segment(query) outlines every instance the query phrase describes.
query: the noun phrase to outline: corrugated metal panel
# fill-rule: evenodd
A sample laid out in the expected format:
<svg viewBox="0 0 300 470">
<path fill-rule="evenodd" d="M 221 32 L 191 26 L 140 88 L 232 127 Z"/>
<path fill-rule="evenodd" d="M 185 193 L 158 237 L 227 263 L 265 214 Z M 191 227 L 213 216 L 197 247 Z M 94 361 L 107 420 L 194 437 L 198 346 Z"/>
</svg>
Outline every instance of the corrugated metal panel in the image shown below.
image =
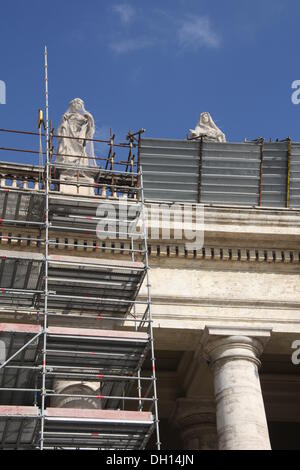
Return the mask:
<svg viewBox="0 0 300 470">
<path fill-rule="evenodd" d="M 290 207 L 295 208 L 300 208 L 300 143 L 293 143 L 291 146 L 290 169 Z"/>
<path fill-rule="evenodd" d="M 145 199 L 155 199 L 173 201 L 178 201 L 193 202 L 197 201 L 198 189 L 199 153 L 200 149 L 199 142 L 171 140 L 143 139 L 141 143 L 141 161 L 143 169 L 143 174 L 145 194 Z"/>
<path fill-rule="evenodd" d="M 202 156 L 202 165 L 201 202 L 207 203 L 242 204 L 256 205 L 258 202 L 258 194 L 260 159 L 260 150 L 259 146 L 252 143 L 239 144 L 229 143 L 203 143 Z"/>
<path fill-rule="evenodd" d="M 264 143 L 263 162 L 263 170 L 262 193 L 262 206 L 279 207 L 286 207 L 287 195 L 287 170 L 288 142 L 277 142 L 275 143 Z"/>
<path fill-rule="evenodd" d="M 141 162 L 143 170 L 145 196 L 147 200 L 151 199 L 167 201 L 214 203 L 255 206 L 259 205 L 261 190 L 261 205 L 270 207 L 287 207 L 288 169 L 288 142 L 264 143 L 263 148 L 261 142 L 245 143 L 223 143 L 203 142 L 202 147 L 200 141 L 149 139 L 141 139 Z M 290 207 L 300 207 L 300 143 L 291 143 L 290 170 Z"/>
</svg>

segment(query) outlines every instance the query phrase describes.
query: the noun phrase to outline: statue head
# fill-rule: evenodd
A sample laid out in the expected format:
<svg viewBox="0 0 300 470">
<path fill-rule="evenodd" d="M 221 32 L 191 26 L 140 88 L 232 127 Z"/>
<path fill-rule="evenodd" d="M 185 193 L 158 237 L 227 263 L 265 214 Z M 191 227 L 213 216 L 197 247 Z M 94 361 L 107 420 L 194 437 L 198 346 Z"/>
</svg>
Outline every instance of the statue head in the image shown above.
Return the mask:
<svg viewBox="0 0 300 470">
<path fill-rule="evenodd" d="M 83 100 L 79 98 L 74 98 L 76 99 L 71 100 L 69 104 L 69 108 L 70 112 L 77 112 L 81 113 L 85 112 L 84 103 L 84 101 Z"/>
<path fill-rule="evenodd" d="M 210 114 L 208 112 L 204 112 L 202 113 L 201 114 L 200 119 L 200 123 L 208 124 L 208 123 L 212 121 Z"/>
</svg>

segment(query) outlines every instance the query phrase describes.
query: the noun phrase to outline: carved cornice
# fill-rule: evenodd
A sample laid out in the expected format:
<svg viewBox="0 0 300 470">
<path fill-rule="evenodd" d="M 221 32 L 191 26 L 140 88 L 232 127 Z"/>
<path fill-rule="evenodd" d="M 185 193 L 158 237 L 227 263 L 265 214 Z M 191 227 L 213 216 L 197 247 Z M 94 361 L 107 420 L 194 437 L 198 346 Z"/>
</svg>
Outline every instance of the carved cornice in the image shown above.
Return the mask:
<svg viewBox="0 0 300 470">
<path fill-rule="evenodd" d="M 292 264 L 296 265 L 300 264 L 300 250 L 293 250 L 266 248 L 265 249 L 252 247 L 247 248 L 243 247 L 209 246 L 204 246 L 201 250 L 187 251 L 183 245 L 170 240 L 170 244 L 155 242 L 148 242 L 149 255 L 153 258 L 168 258 L 193 259 L 197 260 L 248 263 L 273 263 Z M 129 241 L 101 241 L 87 237 L 62 236 L 59 234 L 55 239 L 57 243 L 50 248 L 54 250 L 73 252 L 77 254 L 81 254 L 109 253 L 108 249 L 113 248 L 115 255 L 130 255 L 130 245 Z M 2 248 L 9 249 L 22 249 L 26 248 L 30 251 L 34 251 L 43 248 L 43 244 L 34 240 L 38 234 L 13 230 L 7 231 L 3 230 L 0 234 L 0 244 Z"/>
</svg>

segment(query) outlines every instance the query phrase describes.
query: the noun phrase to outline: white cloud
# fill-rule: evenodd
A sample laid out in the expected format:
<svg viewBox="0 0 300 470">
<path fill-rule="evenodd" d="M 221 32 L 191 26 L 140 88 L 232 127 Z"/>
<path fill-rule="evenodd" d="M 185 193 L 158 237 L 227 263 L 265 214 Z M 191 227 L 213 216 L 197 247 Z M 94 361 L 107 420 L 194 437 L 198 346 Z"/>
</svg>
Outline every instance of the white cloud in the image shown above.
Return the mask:
<svg viewBox="0 0 300 470">
<path fill-rule="evenodd" d="M 137 39 L 128 38 L 130 39 L 119 39 L 121 40 L 111 42 L 110 46 L 113 51 L 118 54 L 127 53 L 144 49 L 153 45 L 153 41 L 149 39 L 141 39 L 135 38 Z"/>
<path fill-rule="evenodd" d="M 210 22 L 209 18 L 205 17 L 193 16 L 187 16 L 181 23 L 177 32 L 179 44 L 182 48 L 197 49 L 204 46 L 214 48 L 220 47 L 220 38 L 218 34 L 213 29 Z"/>
<path fill-rule="evenodd" d="M 113 11 L 119 15 L 122 22 L 127 24 L 131 22 L 133 19 L 135 15 L 135 11 L 134 11 L 133 7 L 126 3 L 122 3 L 122 4 L 115 5 L 113 8 Z"/>
<path fill-rule="evenodd" d="M 114 6 L 114 11 L 118 13 L 123 24 L 120 27 L 118 32 L 112 37 L 109 45 L 112 51 L 116 54 L 124 54 L 134 52 L 155 46 L 175 48 L 193 52 L 203 47 L 212 48 L 218 48 L 221 44 L 221 39 L 219 34 L 213 27 L 209 17 L 196 15 L 187 15 L 182 18 L 174 16 L 163 10 L 159 11 L 154 11 L 148 15 L 140 15 L 139 22 L 142 27 L 142 32 L 140 36 L 136 34 L 131 24 L 133 17 L 137 14 L 130 5 L 123 3 Z"/>
</svg>

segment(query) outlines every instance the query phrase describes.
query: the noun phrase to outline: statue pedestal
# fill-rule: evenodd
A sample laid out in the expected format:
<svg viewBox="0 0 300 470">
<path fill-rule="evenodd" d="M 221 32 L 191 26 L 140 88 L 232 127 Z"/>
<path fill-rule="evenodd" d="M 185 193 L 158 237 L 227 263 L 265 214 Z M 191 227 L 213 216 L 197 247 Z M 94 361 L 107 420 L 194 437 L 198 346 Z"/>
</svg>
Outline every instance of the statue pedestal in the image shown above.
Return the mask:
<svg viewBox="0 0 300 470">
<path fill-rule="evenodd" d="M 77 177 L 73 176 L 69 176 L 61 174 L 60 177 L 60 192 L 64 194 L 78 195 L 87 196 L 91 196 L 91 197 L 95 196 L 94 178 L 85 176 L 81 176 Z"/>
</svg>

